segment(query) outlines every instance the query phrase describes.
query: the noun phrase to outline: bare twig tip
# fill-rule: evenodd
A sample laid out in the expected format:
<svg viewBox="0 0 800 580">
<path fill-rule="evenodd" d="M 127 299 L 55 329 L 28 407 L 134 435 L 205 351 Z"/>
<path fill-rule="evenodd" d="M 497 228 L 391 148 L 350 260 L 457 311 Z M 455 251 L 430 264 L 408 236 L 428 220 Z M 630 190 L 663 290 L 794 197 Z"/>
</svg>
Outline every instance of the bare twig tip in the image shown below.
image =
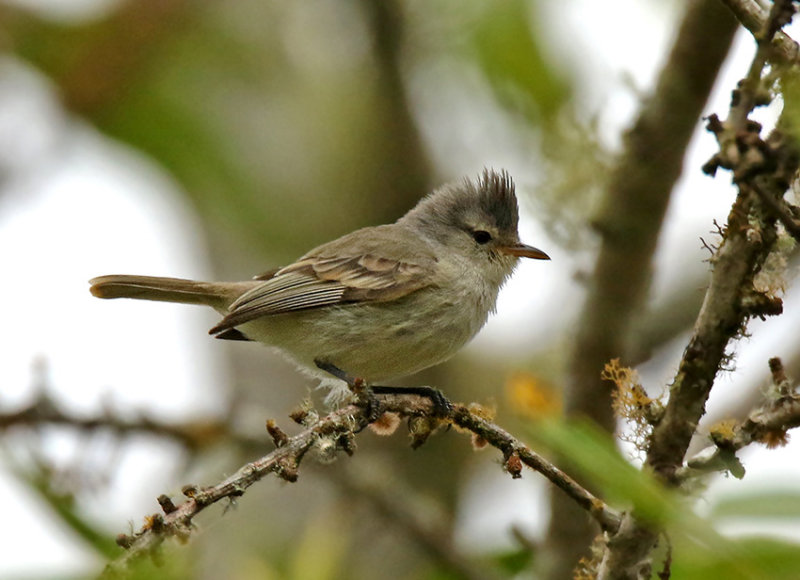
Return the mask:
<svg viewBox="0 0 800 580">
<path fill-rule="evenodd" d="M 280 448 L 288 442 L 289 438 L 285 432 L 277 425 L 273 419 L 268 419 L 266 422 L 266 427 L 267 431 L 271 437 L 276 447 Z"/>
<path fill-rule="evenodd" d="M 512 476 L 512 479 L 518 479 L 522 477 L 522 462 L 518 452 L 514 450 L 505 460 L 504 467 L 507 472 Z"/>
<path fill-rule="evenodd" d="M 177 509 L 170 497 L 165 494 L 160 494 L 157 499 L 158 502 L 165 514 L 169 515 L 169 514 L 174 512 Z"/>
<path fill-rule="evenodd" d="M 198 491 L 198 487 L 193 484 L 186 484 L 181 489 L 181 493 L 186 497 L 190 499 L 194 498 Z"/>
<path fill-rule="evenodd" d="M 120 534 L 116 535 L 115 541 L 117 545 L 127 550 L 130 548 L 133 542 L 133 538 L 126 534 Z"/>
</svg>

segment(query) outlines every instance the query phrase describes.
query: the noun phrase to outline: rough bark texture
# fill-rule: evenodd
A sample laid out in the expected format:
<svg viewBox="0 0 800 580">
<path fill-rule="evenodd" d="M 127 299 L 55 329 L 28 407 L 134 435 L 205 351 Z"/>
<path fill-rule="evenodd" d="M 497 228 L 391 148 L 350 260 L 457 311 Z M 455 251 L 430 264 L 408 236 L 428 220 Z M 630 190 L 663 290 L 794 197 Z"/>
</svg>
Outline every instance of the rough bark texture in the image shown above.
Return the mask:
<svg viewBox="0 0 800 580">
<path fill-rule="evenodd" d="M 594 226 L 602 238 L 600 248 L 570 361 L 570 377 L 565 399 L 565 410 L 568 416 L 588 416 L 609 431 L 613 431 L 615 423 L 610 404 L 611 385 L 599 379 L 604 364 L 614 357 L 627 357 L 632 319 L 639 310 L 650 285 L 652 259 L 671 192 L 682 171 L 684 154 L 720 68 L 729 50 L 737 23 L 717 0 L 701 0 L 690 3 L 670 54 L 652 94 L 643 104 L 638 118 L 626 134 L 624 150 L 611 179 L 602 211 Z M 572 568 L 585 551 L 594 531 L 587 517 L 554 493 L 547 551 L 553 558 L 547 576 L 551 578 L 570 577 Z"/>
</svg>

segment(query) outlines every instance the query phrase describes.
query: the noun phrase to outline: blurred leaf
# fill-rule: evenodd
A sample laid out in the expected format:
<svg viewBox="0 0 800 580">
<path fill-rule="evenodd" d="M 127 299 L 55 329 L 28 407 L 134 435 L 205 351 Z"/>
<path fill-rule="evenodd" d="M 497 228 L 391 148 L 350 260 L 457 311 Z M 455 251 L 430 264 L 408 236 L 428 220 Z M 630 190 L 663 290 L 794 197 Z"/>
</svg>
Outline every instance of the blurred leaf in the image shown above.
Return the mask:
<svg viewBox="0 0 800 580">
<path fill-rule="evenodd" d="M 673 548 L 672 578 L 701 579 L 715 578 L 738 579 L 768 578 L 772 579 L 795 578 L 800 567 L 800 546 L 786 542 L 761 538 L 731 539 L 721 536 L 707 521 L 696 516 L 682 497 L 658 484 L 652 477 L 633 466 L 620 454 L 611 438 L 588 422 L 543 422 L 537 425 L 534 436 L 571 462 L 603 499 L 614 505 L 632 506 L 640 518 L 667 529 Z M 788 491 L 768 496 L 755 494 L 725 501 L 716 506 L 713 513 L 715 517 L 748 515 L 762 517 L 784 512 L 795 518 L 800 512 L 800 494 Z"/>
<path fill-rule="evenodd" d="M 562 406 L 561 394 L 556 386 L 533 373 L 518 371 L 508 376 L 505 382 L 505 394 L 508 404 L 515 412 L 533 419 L 561 416 Z"/>
<path fill-rule="evenodd" d="M 520 574 L 526 570 L 532 569 L 534 558 L 534 553 L 527 548 L 505 552 L 500 554 L 496 554 L 492 559 L 499 569 L 510 575 Z"/>
<path fill-rule="evenodd" d="M 638 517 L 661 526 L 680 521 L 690 513 L 675 491 L 664 488 L 653 477 L 630 464 L 620 453 L 611 437 L 589 422 L 573 421 L 543 421 L 536 424 L 534 436 L 562 457 L 568 457 L 571 465 L 575 466 L 594 489 L 599 489 L 601 496 L 610 503 L 625 506 L 632 506 Z"/>
<path fill-rule="evenodd" d="M 177 545 L 173 542 L 167 542 L 151 557 L 146 557 L 135 560 L 127 571 L 127 575 L 120 578 L 126 580 L 184 580 L 198 576 L 193 572 L 195 561 L 191 560 L 190 551 Z"/>
<path fill-rule="evenodd" d="M 294 551 L 290 565 L 290 571 L 287 577 L 296 580 L 330 580 L 341 577 L 343 559 L 347 553 L 350 536 L 349 529 L 349 521 L 343 510 L 335 508 L 319 514 L 316 518 L 310 521 L 303 537 Z"/>
<path fill-rule="evenodd" d="M 751 580 L 755 579 L 788 580 L 797 578 L 800 567 L 800 545 L 782 541 L 753 537 L 729 539 L 724 548 L 717 546 L 713 549 L 703 545 L 702 541 L 680 542 L 674 545 L 672 572 L 672 578 L 684 580 L 703 580 L 722 578 L 729 580 Z"/>
<path fill-rule="evenodd" d="M 711 518 L 737 517 L 760 518 L 781 518 L 796 519 L 800 518 L 800 491 L 792 490 L 778 490 L 774 491 L 761 490 L 757 492 L 740 494 L 715 501 L 712 508 Z"/>
<path fill-rule="evenodd" d="M 531 9 L 531 3 L 525 0 L 512 0 L 491 3 L 474 29 L 472 43 L 478 63 L 500 102 L 507 107 L 522 113 L 528 118 L 546 122 L 554 119 L 570 95 L 570 87 L 544 52 L 534 30 L 536 11 Z"/>
<path fill-rule="evenodd" d="M 783 109 L 780 121 L 784 129 L 792 132 L 796 137 L 798 134 L 798 128 L 800 128 L 800 78 L 795 74 L 785 75 L 781 82 L 783 90 L 782 99 Z"/>
<path fill-rule="evenodd" d="M 120 555 L 121 549 L 110 536 L 108 532 L 93 524 L 83 516 L 77 507 L 73 496 L 53 491 L 50 473 L 41 469 L 35 473 L 26 473 L 22 468 L 18 468 L 14 470 L 18 477 L 29 484 L 29 489 L 35 490 L 59 519 L 64 524 L 70 529 L 90 547 L 105 558 L 114 558 Z"/>
<path fill-rule="evenodd" d="M 231 580 L 282 580 L 283 576 L 265 558 L 252 554 L 246 554 L 235 561 L 236 570 L 233 574 Z"/>
<path fill-rule="evenodd" d="M 733 451 L 723 449 L 720 452 L 719 459 L 722 464 L 734 478 L 742 480 L 747 472 L 743 464 Z"/>
</svg>

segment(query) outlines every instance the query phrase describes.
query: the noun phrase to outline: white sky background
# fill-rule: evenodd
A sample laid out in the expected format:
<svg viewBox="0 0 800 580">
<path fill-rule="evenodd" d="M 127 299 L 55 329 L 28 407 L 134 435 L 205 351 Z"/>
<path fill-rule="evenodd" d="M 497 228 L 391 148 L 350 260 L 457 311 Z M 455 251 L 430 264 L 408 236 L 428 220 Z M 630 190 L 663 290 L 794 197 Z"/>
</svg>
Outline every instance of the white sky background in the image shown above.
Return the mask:
<svg viewBox="0 0 800 580">
<path fill-rule="evenodd" d="M 79 121 L 63 117 L 45 81 L 16 63 L 0 60 L 0 166 L 12 176 L 0 197 L 0 259 L 6 283 L 0 285 L 0 299 L 6 306 L 0 344 L 0 405 L 21 405 L 31 397 L 34 361 L 44 356 L 56 400 L 77 412 L 95 412 L 105 400 L 120 409 L 147 409 L 166 419 L 213 413 L 224 404 L 214 385 L 226 384 L 219 351 L 205 333 L 214 319 L 213 313 L 188 307 L 128 301 L 101 302 L 89 296 L 87 279 L 103 273 L 143 273 L 203 278 L 210 275 L 196 219 L 180 201 L 178 185 L 134 151 L 112 142 Z M 572 0 L 553 4 L 549 34 L 556 50 L 565 53 L 578 72 L 587 110 L 600 112 L 601 125 L 613 144 L 637 107 L 637 98 L 628 84 L 647 91 L 671 38 L 678 3 Z M 522 239 L 549 252 L 554 261 L 523 264 L 501 297 L 498 314 L 469 348 L 493 348 L 511 335 L 522 351 L 580 312 L 580 292 L 572 280 L 577 264 L 546 239 L 534 216 L 524 215 L 521 227 Z M 734 195 L 724 172 L 713 180 L 700 174 L 699 167 L 715 150 L 713 136 L 698 131 L 686 165 L 686 175 L 672 203 L 657 259 L 656 288 L 668 287 L 690 268 L 706 268 L 698 237 L 707 236 L 714 218 L 723 223 Z M 0 527 L 0 535 L 14 533 L 17 549 L 0 557 L 0 578 L 22 574 L 91 573 L 98 563 L 78 545 L 70 545 L 46 516 L 46 510 L 0 465 L 0 514 L 15 526 Z M 113 486 L 103 502 L 116 522 L 154 510 L 154 498 L 171 484 L 169 473 L 157 475 L 177 454 L 142 441 L 125 453 L 118 482 L 138 480 L 123 490 Z M 472 499 L 488 476 L 512 501 L 485 511 L 466 510 L 461 517 L 496 539 L 512 520 L 525 524 L 534 536 L 542 529 L 536 498 L 544 484 L 533 473 L 518 481 L 476 473 L 476 483 L 465 491 L 464 505 L 481 505 Z M 736 379 L 762 372 L 768 356 L 789 356 L 785 336 L 798 325 L 792 307 L 800 301 L 792 292 L 786 299 L 786 314 L 774 321 L 750 325 L 755 337 L 741 346 Z M 709 495 L 798 478 L 797 445 L 774 452 L 749 453 L 744 459 L 750 473 L 744 481 L 722 480 Z M 524 162 L 497 150 L 473 151 L 465 158 L 440 164 L 454 176 L 476 173 L 483 165 L 505 165 L 523 186 L 536 180 L 524 171 Z M 742 35 L 708 112 L 727 112 L 730 87 L 744 74 L 755 47 L 749 35 Z M 79 452 L 80 439 L 62 435 L 49 446 L 66 459 Z M 667 364 L 644 375 L 646 384 L 666 384 L 675 370 Z M 734 378 L 724 376 L 714 394 L 713 404 L 735 395 Z M 457 105 L 449 122 L 463 127 L 465 142 L 477 128 L 458 116 Z M 448 146 L 437 142 L 435 129 L 426 133 L 434 153 Z M 433 114 L 445 104 L 422 100 L 420 108 Z M 35 0 L 37 5 L 67 7 L 67 0 Z M 471 545 L 488 538 L 463 537 L 461 543 Z M 111 522 L 110 536 L 124 531 Z M 92 5 L 88 0 L 71 0 L 74 5 Z M 626 13 L 626 20 L 608 17 Z M 635 13 L 636 27 L 627 24 Z"/>
</svg>

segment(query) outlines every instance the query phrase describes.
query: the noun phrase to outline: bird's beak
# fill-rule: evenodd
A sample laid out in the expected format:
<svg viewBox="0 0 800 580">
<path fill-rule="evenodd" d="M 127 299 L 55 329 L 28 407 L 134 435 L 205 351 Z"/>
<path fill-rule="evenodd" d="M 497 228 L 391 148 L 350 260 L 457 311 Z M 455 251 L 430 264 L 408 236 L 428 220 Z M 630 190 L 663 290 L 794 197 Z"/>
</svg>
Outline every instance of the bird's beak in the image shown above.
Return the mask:
<svg viewBox="0 0 800 580">
<path fill-rule="evenodd" d="M 506 246 L 499 248 L 499 252 L 506 254 L 519 257 L 523 257 L 542 260 L 550 260 L 550 257 L 544 252 L 534 247 L 519 243 L 511 246 Z"/>
</svg>

